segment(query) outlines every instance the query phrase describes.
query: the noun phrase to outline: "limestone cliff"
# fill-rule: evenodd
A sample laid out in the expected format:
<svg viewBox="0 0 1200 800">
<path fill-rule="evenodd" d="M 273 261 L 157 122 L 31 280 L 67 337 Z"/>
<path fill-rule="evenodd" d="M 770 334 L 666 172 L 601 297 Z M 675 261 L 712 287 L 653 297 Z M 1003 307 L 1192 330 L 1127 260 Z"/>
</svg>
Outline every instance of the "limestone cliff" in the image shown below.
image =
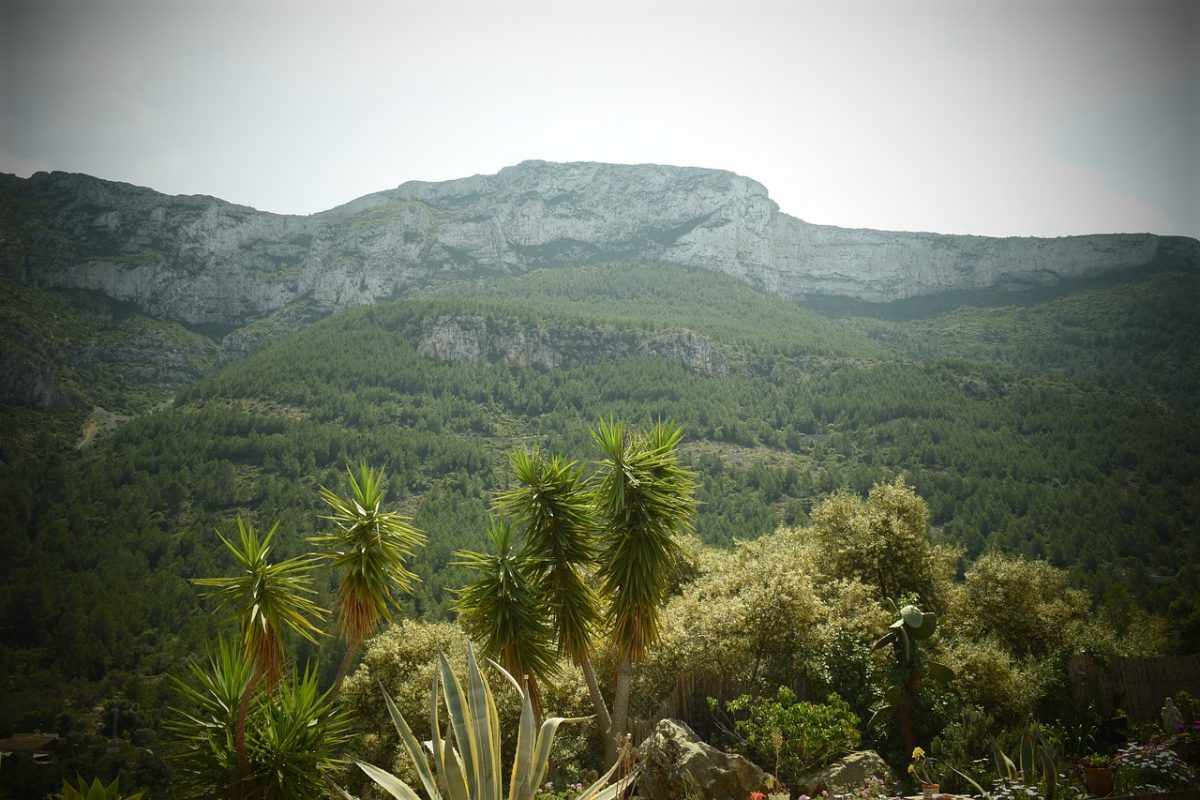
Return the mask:
<svg viewBox="0 0 1200 800">
<path fill-rule="evenodd" d="M 496 362 L 518 367 L 533 367 L 548 369 L 623 359 L 639 353 L 664 358 L 706 375 L 728 375 L 730 370 L 724 356 L 712 341 L 690 330 L 644 331 L 620 331 L 608 328 L 585 326 L 571 326 L 553 334 L 534 324 L 473 316 L 444 314 L 423 332 L 417 344 L 417 351 L 424 356 L 454 363 L 475 363 Z"/>
<path fill-rule="evenodd" d="M 1053 239 L 997 238 L 844 229 L 811 224 L 781 213 L 761 183 L 725 171 L 650 165 L 525 162 L 495 174 L 437 183 L 410 182 L 313 216 L 280 216 L 200 196 L 167 196 L 145 189 L 74 174 L 40 173 L 24 180 L 0 174 L 0 274 L 50 287 L 95 289 L 155 315 L 189 323 L 239 327 L 300 301 L 315 315 L 391 297 L 412 287 L 460 278 L 606 260 L 677 264 L 729 273 L 763 289 L 800 299 L 809 294 L 844 296 L 877 302 L 965 289 L 1017 289 L 1155 264 L 1200 264 L 1200 241 L 1143 234 L 1082 236 Z"/>
</svg>

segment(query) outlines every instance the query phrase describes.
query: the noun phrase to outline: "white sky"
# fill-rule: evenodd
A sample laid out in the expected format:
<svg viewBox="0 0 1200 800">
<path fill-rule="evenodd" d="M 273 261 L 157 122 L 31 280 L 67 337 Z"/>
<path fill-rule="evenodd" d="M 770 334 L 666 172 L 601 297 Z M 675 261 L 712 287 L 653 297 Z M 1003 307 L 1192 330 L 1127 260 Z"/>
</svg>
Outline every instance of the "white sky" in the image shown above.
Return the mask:
<svg viewBox="0 0 1200 800">
<path fill-rule="evenodd" d="M 1138 230 L 1200 236 L 1200 0 L 834 1 L 610 2 L 280 2 L 212 0 L 0 0 L 0 170 L 25 176 L 42 169 L 77 171 L 175 193 L 205 193 L 273 212 L 312 213 L 412 179 L 441 180 L 495 171 L 525 159 L 649 162 L 728 169 L 761 181 L 785 212 L 813 222 L 845 226 L 998 235 L 1055 235 Z"/>
</svg>

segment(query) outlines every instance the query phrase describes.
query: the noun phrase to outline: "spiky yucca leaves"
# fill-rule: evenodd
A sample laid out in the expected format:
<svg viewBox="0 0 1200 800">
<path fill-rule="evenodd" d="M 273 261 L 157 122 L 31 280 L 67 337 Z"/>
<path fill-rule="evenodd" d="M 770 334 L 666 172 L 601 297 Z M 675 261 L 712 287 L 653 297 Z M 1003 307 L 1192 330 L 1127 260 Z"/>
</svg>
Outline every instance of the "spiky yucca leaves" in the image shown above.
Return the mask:
<svg viewBox="0 0 1200 800">
<path fill-rule="evenodd" d="M 72 786 L 64 779 L 62 791 L 51 796 L 49 800 L 141 800 L 145 792 L 140 792 L 130 795 L 122 795 L 119 790 L 119 779 L 115 779 L 107 786 L 103 785 L 99 779 L 94 779 L 90 785 L 82 778 L 77 776 L 77 786 Z"/>
<path fill-rule="evenodd" d="M 677 447 L 682 438 L 682 429 L 674 424 L 656 423 L 649 431 L 627 436 L 622 422 L 601 420 L 592 435 L 603 456 L 593 477 L 592 494 L 602 524 L 599 566 L 600 591 L 609 601 L 606 620 L 617 653 L 636 663 L 660 635 L 659 611 L 668 593 L 670 568 L 685 554 L 676 537 L 692 529 L 696 475 L 679 464 Z"/>
<path fill-rule="evenodd" d="M 567 654 L 577 665 L 587 659 L 593 635 L 600 621 L 599 598 L 583 574 L 597 556 L 596 534 L 590 499 L 586 494 L 582 468 L 558 456 L 547 456 L 536 450 L 514 449 L 509 461 L 518 484 L 495 496 L 496 509 L 510 515 L 526 527 L 522 550 L 536 574 L 538 591 L 544 595 L 551 609 L 559 654 Z"/>
<path fill-rule="evenodd" d="M 473 648 L 468 646 L 468 663 L 465 685 L 455 676 L 444 655 L 440 657 L 430 696 L 430 729 L 433 737 L 424 749 L 384 689 L 384 699 L 407 754 L 411 757 L 428 800 L 532 800 L 547 771 L 554 737 L 560 724 L 577 720 L 554 717 L 545 720 L 537 730 L 531 702 L 510 674 L 498 667 L 521 695 L 522 709 L 516 746 L 506 788 L 501 762 L 499 717 L 493 695 L 479 668 Z M 577 800 L 615 800 L 636 780 L 636 772 L 631 772 L 616 783 L 605 788 L 617 771 L 616 765 L 580 794 Z M 419 800 L 417 792 L 389 772 L 367 763 L 355 762 L 373 781 L 398 800 Z M 439 693 L 450 720 L 444 736 L 439 719 Z M 423 750 L 432 752 L 432 768 Z"/>
<path fill-rule="evenodd" d="M 547 618 L 545 602 L 530 577 L 533 571 L 529 558 L 514 548 L 510 525 L 491 517 L 489 533 L 494 552 L 489 554 L 466 551 L 456 551 L 454 564 L 471 568 L 480 574 L 477 580 L 460 589 L 454 606 L 469 634 L 481 642 L 484 652 L 500 658 L 506 669 L 517 675 L 528 676 L 534 710 L 540 716 L 542 712 L 538 683 L 553 676 L 557 669 L 552 626 Z"/>
<path fill-rule="evenodd" d="M 284 800 L 327 796 L 327 778 L 346 763 L 337 755 L 349 737 L 347 725 L 331 702 L 329 693 L 320 693 L 315 668 L 281 681 L 274 692 L 254 694 L 246 722 L 246 775 L 240 773 L 234 730 L 239 705 L 254 669 L 248 655 L 222 638 L 207 667 L 191 664 L 192 682 L 175 681 L 188 710 L 175 709 L 175 718 L 167 724 L 183 745 L 173 759 L 188 797 L 215 798 L 238 796 Z"/>
<path fill-rule="evenodd" d="M 390 607 L 396 605 L 396 595 L 409 592 L 419 578 L 406 567 L 416 547 L 425 544 L 425 536 L 401 514 L 381 510 L 384 493 L 384 472 L 360 463 L 358 477 L 348 469 L 351 493 L 345 498 L 322 486 L 320 490 L 321 497 L 333 513 L 323 518 L 334 523 L 337 531 L 308 539 L 342 576 L 335 603 L 340 635 L 352 652 L 383 623 L 392 620 Z"/>
<path fill-rule="evenodd" d="M 239 622 L 244 647 L 259 672 L 266 677 L 269 686 L 274 686 L 279 676 L 283 658 L 282 630 L 285 626 L 314 644 L 321 632 L 310 618 L 324 618 L 325 612 L 308 597 L 315 592 L 310 586 L 310 570 L 314 563 L 312 557 L 297 557 L 274 563 L 269 561 L 272 540 L 278 529 L 277 522 L 261 541 L 252 525 L 237 517 L 239 543 L 235 545 L 218 532 L 219 536 L 240 567 L 239 576 L 193 579 L 193 583 L 210 589 L 206 594 L 214 598 Z"/>
</svg>

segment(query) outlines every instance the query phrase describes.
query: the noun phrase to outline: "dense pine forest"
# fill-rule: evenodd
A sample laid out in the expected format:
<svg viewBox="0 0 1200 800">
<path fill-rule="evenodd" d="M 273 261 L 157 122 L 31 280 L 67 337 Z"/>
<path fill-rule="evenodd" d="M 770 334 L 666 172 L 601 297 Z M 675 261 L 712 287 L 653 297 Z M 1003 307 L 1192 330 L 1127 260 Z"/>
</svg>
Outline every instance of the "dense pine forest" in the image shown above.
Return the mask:
<svg viewBox="0 0 1200 800">
<path fill-rule="evenodd" d="M 390 302 L 339 312 L 293 333 L 265 332 L 254 353 L 229 361 L 220 354 L 220 331 L 186 329 L 88 293 L 47 291 L 0 281 L 0 322 L 8 384 L 0 429 L 0 653 L 0 736 L 35 730 L 59 732 L 69 749 L 46 779 L 5 763 L 0 788 L 22 779 L 54 791 L 60 774 L 123 774 L 130 785 L 170 785 L 168 709 L 180 702 L 174 683 L 217 637 L 222 624 L 190 579 L 230 573 L 234 565 L 217 532 L 230 536 L 239 517 L 264 531 L 279 522 L 278 556 L 300 555 L 324 526 L 320 487 L 344 488 L 347 470 L 363 462 L 385 469 L 388 503 L 428 536 L 409 566 L 420 580 L 404 599 L 406 624 L 454 621 L 455 591 L 473 578 L 454 553 L 488 548 L 488 511 L 509 480 L 512 449 L 539 447 L 591 467 L 596 457 L 590 430 L 602 419 L 620 419 L 638 430 L 668 420 L 682 427 L 681 460 L 697 477 L 694 549 L 716 554 L 787 531 L 821 528 L 830 498 L 861 498 L 898 480 L 928 507 L 929 538 L 961 582 L 990 557 L 1025 556 L 1063 571 L 1062 594 L 1082 590 L 1087 613 L 1131 654 L 1200 652 L 1200 276 L 1196 271 L 1143 272 L 1027 293 L 987 293 L 876 305 L 816 299 L 797 305 L 716 273 L 620 262 L 423 288 Z M 322 681 L 332 680 L 342 653 L 295 639 L 294 654 L 319 662 Z M 337 577 L 321 568 L 316 603 L 331 604 Z M 35 379 L 46 386 L 40 408 L 18 384 Z"/>
</svg>

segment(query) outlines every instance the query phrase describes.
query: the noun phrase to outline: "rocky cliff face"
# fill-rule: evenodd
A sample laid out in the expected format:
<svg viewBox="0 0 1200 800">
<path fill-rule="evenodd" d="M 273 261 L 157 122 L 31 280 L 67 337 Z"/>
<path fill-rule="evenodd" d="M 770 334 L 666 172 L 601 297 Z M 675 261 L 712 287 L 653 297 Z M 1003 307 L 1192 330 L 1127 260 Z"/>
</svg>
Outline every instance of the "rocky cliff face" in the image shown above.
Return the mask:
<svg viewBox="0 0 1200 800">
<path fill-rule="evenodd" d="M 474 363 L 497 362 L 516 367 L 558 368 L 605 361 L 615 361 L 639 354 L 661 357 L 706 375 L 728 375 L 729 368 L 724 357 L 712 341 L 690 330 L 674 330 L 654 332 L 628 332 L 590 327 L 575 327 L 553 334 L 531 323 L 510 322 L 474 316 L 445 314 L 423 332 L 417 346 L 418 352 L 425 356 L 455 363 Z"/>
<path fill-rule="evenodd" d="M 817 293 L 881 302 L 960 289 L 1021 288 L 1162 263 L 1200 264 L 1200 241 L 1144 234 L 1068 237 L 1056 239 L 998 238 L 855 230 L 810 224 L 781 213 L 760 183 L 724 171 L 649 165 L 526 162 L 493 174 L 439 183 L 411 182 L 308 217 L 272 215 L 207 197 L 169 197 L 149 190 L 78 175 L 42 172 L 26 180 L 0 177 L 0 273 L 48 287 L 87 288 L 133 303 L 152 314 L 194 324 L 241 326 L 303 300 L 310 311 L 321 313 L 395 296 L 414 286 L 467 277 L 606 260 L 663 262 L 724 272 L 794 299 Z"/>
</svg>

